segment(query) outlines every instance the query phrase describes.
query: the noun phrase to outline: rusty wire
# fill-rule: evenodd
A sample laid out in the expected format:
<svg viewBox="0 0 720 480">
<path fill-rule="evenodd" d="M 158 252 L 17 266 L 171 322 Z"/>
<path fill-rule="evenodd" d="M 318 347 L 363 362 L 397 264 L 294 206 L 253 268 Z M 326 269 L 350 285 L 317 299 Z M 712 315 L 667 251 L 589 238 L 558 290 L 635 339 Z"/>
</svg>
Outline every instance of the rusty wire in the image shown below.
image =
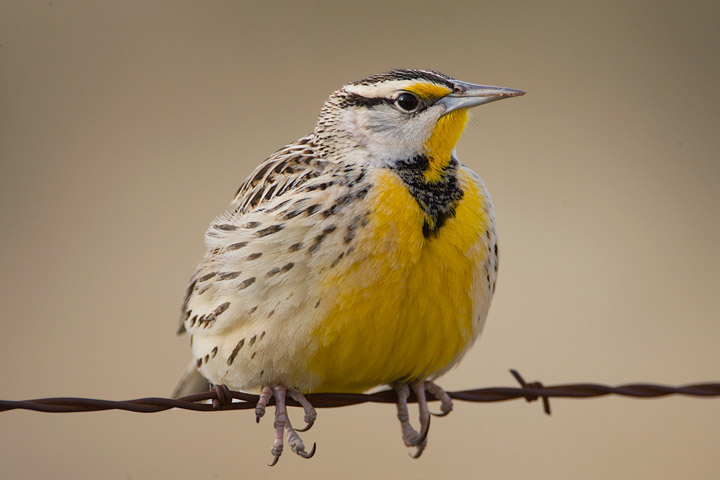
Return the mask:
<svg viewBox="0 0 720 480">
<path fill-rule="evenodd" d="M 542 399 L 545 413 L 550 414 L 549 398 L 586 398 L 610 395 L 616 395 L 639 398 L 650 398 L 677 395 L 708 397 L 720 396 L 720 383 L 704 383 L 676 387 L 651 384 L 627 384 L 613 387 L 604 385 L 587 383 L 545 386 L 539 382 L 527 383 L 517 371 L 509 370 L 519 383 L 521 387 L 495 387 L 449 392 L 450 398 L 471 402 L 496 402 L 522 398 L 531 401 Z M 0 412 L 18 409 L 52 413 L 61 413 L 121 410 L 142 413 L 155 413 L 175 408 L 198 411 L 217 411 L 254 409 L 259 396 L 231 390 L 233 403 L 214 406 L 206 401 L 219 399 L 215 390 L 175 399 L 154 397 L 123 401 L 114 401 L 98 399 L 65 397 L 15 401 L 7 400 L 0 400 Z M 385 390 L 370 394 L 319 393 L 305 395 L 315 408 L 332 408 L 367 403 L 395 403 L 397 399 L 394 390 Z M 301 406 L 288 397 L 287 406 Z M 413 395 L 408 401 L 416 402 Z M 272 399 L 270 405 L 275 404 Z"/>
</svg>

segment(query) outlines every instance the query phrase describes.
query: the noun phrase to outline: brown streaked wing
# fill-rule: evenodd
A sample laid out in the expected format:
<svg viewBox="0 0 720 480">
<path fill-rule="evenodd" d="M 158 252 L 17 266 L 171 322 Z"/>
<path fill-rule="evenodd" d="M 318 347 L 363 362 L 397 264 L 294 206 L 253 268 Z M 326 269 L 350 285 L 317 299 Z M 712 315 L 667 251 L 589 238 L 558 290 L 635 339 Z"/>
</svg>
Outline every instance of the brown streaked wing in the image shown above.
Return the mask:
<svg viewBox="0 0 720 480">
<path fill-rule="evenodd" d="M 241 214 L 256 209 L 273 198 L 282 194 L 303 184 L 307 181 L 320 175 L 325 170 L 326 162 L 318 158 L 315 154 L 311 136 L 306 136 L 280 150 L 272 155 L 256 168 L 254 172 L 245 180 L 238 190 L 234 200 L 231 205 L 231 210 L 236 214 Z"/>
<path fill-rule="evenodd" d="M 255 169 L 239 188 L 229 210 L 233 215 L 240 215 L 255 210 L 281 194 L 298 187 L 321 174 L 326 169 L 326 161 L 322 160 L 315 155 L 312 136 L 306 136 L 289 145 L 284 147 L 269 157 Z M 194 292 L 198 278 L 207 273 L 210 266 L 206 259 L 200 266 L 191 279 L 182 303 L 178 334 L 184 333 L 188 310 L 188 304 Z"/>
</svg>

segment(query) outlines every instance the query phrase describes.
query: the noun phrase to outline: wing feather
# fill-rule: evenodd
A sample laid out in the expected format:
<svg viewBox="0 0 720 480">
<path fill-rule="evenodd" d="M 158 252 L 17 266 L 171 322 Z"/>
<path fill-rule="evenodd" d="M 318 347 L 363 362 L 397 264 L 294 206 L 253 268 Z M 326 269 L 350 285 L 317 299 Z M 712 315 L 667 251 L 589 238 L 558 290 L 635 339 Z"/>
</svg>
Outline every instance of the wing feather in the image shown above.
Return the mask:
<svg viewBox="0 0 720 480">
<path fill-rule="evenodd" d="M 293 144 L 287 146 L 275 153 L 259 166 L 255 170 L 243 183 L 237 191 L 235 199 L 231 205 L 236 213 L 245 213 L 259 207 L 264 203 L 304 183 L 309 180 L 318 176 L 325 170 L 326 162 L 316 156 L 313 148 L 311 135 L 302 138 Z"/>
<path fill-rule="evenodd" d="M 207 250 L 204 258 L 191 278 L 182 304 L 178 335 L 187 330 L 221 328 L 224 323 L 222 318 L 234 318 L 238 321 L 252 313 L 254 305 L 239 305 L 237 291 L 247 290 L 248 298 L 255 294 L 262 295 L 254 290 L 272 288 L 275 280 L 261 269 L 265 263 L 257 261 L 264 252 L 278 251 L 294 238 L 302 235 L 304 221 L 293 227 L 302 231 L 298 233 L 286 232 L 281 237 L 263 233 L 283 225 L 277 212 L 293 200 L 281 198 L 297 190 L 309 181 L 319 176 L 326 170 L 329 163 L 315 155 L 311 136 L 307 136 L 275 153 L 258 166 L 239 188 L 227 213 L 219 217 L 211 224 L 206 233 Z M 258 236 L 262 236 L 262 242 L 253 242 Z M 276 268 L 288 268 L 289 262 Z"/>
</svg>

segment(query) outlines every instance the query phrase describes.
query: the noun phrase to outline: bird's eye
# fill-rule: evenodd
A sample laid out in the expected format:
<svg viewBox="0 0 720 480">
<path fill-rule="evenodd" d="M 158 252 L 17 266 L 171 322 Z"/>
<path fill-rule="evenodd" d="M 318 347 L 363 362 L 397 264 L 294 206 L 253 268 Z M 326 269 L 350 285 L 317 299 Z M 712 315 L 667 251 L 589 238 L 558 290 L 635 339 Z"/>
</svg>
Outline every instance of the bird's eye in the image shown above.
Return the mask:
<svg viewBox="0 0 720 480">
<path fill-rule="evenodd" d="M 410 112 L 414 110 L 419 106 L 420 102 L 417 96 L 411 93 L 405 92 L 396 97 L 395 103 L 401 110 L 406 112 Z"/>
</svg>

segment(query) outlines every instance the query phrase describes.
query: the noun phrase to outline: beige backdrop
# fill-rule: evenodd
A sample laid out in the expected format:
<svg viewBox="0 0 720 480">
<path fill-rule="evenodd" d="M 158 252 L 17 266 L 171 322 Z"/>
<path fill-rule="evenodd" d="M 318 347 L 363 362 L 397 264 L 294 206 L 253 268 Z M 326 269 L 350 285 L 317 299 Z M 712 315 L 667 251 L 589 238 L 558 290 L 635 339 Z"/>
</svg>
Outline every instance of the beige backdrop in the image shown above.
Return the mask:
<svg viewBox="0 0 720 480">
<path fill-rule="evenodd" d="M 463 80 L 524 89 L 527 96 L 479 108 L 458 149 L 460 158 L 484 177 L 497 205 L 502 269 L 485 334 L 460 366 L 442 380 L 447 389 L 512 385 L 509 367 L 547 383 L 591 381 L 615 384 L 639 381 L 677 384 L 720 379 L 720 135 L 718 129 L 720 70 L 719 2 L 405 2 L 286 2 L 261 6 L 236 2 L 33 2 L 2 0 L 0 10 L 0 298 L 0 398 L 17 399 L 64 395 L 119 399 L 166 395 L 189 358 L 187 338 L 173 335 L 185 284 L 202 252 L 202 235 L 208 222 L 225 208 L 242 179 L 269 153 L 311 130 L 324 98 L 344 83 L 399 66 L 437 69 Z M 250 412 L 204 414 L 179 411 L 148 415 L 119 412 L 55 415 L 19 411 L 0 414 L 0 479 L 288 478 L 518 478 L 709 478 L 720 469 L 720 398 L 555 400 L 553 417 L 543 416 L 539 403 L 459 404 L 451 416 L 433 421 L 429 447 L 419 461 L 408 459 L 392 406 L 362 406 L 323 411 L 305 440 L 319 443 L 317 456 L 309 462 L 288 453 L 273 470 L 266 467 L 273 434 L 270 417 L 257 426 Z"/>
</svg>

